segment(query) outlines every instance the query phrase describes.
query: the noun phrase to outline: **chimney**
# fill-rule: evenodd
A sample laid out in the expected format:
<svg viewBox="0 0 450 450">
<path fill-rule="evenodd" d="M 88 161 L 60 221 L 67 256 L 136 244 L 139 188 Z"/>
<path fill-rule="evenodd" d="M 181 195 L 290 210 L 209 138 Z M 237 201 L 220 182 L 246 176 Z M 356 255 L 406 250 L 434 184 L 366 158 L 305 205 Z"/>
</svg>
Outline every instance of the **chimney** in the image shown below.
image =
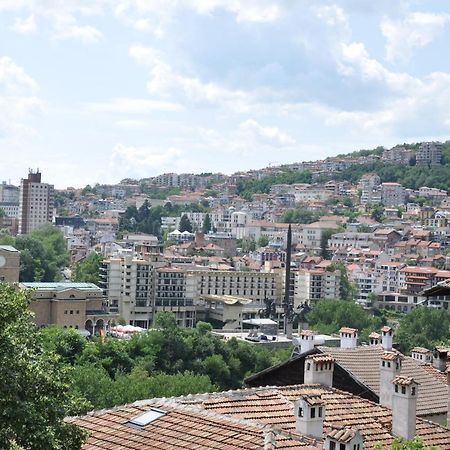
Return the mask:
<svg viewBox="0 0 450 450">
<path fill-rule="evenodd" d="M 394 387 L 394 391 L 392 395 L 392 433 L 396 436 L 408 440 L 413 439 L 416 434 L 416 408 L 418 389 L 418 383 L 416 383 L 412 377 L 400 376 L 396 376 L 392 381 Z"/>
<path fill-rule="evenodd" d="M 393 330 L 392 328 L 388 326 L 384 326 L 381 330 L 382 338 L 382 342 L 383 350 L 386 351 L 392 351 L 393 335 Z"/>
<path fill-rule="evenodd" d="M 331 387 L 333 383 L 334 359 L 331 355 L 325 354 L 313 354 L 315 355 L 310 355 L 305 358 L 304 377 L 304 384 L 319 384 Z"/>
<path fill-rule="evenodd" d="M 372 332 L 369 336 L 369 340 L 370 346 L 375 346 L 379 345 L 381 336 L 377 333 L 376 332 Z"/>
<path fill-rule="evenodd" d="M 447 428 L 449 428 L 450 426 L 450 368 L 449 366 L 446 370 L 447 377 L 448 393 L 448 405 L 447 422 Z"/>
<path fill-rule="evenodd" d="M 380 362 L 380 380 L 379 403 L 383 406 L 390 408 L 392 408 L 392 380 L 400 374 L 402 357 L 400 354 L 393 352 L 384 352 L 381 357 Z"/>
<path fill-rule="evenodd" d="M 358 330 L 352 328 L 344 327 L 339 330 L 340 336 L 340 347 L 342 348 L 353 349 L 357 347 Z"/>
<path fill-rule="evenodd" d="M 434 368 L 442 372 L 444 372 L 446 369 L 448 354 L 449 349 L 444 347 L 436 347 L 433 351 L 433 355 L 432 364 Z"/>
<path fill-rule="evenodd" d="M 312 331 L 308 330 L 302 330 L 300 333 L 300 339 L 301 353 L 304 353 L 313 349 L 314 349 L 314 334 Z"/>
<path fill-rule="evenodd" d="M 359 431 L 348 427 L 342 428 L 334 428 L 326 435 L 323 448 L 325 450 L 363 450 L 364 446 L 364 441 L 362 436 Z"/>
<path fill-rule="evenodd" d="M 296 432 L 319 439 L 323 439 L 323 425 L 325 414 L 325 405 L 320 395 L 304 395 L 294 403 L 294 409 L 296 421 Z"/>
</svg>

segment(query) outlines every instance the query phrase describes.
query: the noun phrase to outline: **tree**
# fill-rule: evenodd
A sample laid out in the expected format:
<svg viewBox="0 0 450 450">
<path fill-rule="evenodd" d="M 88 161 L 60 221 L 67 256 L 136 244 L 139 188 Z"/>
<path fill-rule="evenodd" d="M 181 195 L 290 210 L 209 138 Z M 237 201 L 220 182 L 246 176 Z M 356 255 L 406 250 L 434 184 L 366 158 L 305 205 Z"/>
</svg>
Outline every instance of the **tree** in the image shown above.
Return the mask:
<svg viewBox="0 0 450 450">
<path fill-rule="evenodd" d="M 435 446 L 428 447 L 424 447 L 422 440 L 418 437 L 413 438 L 415 439 L 409 440 L 404 440 L 400 438 L 395 440 L 392 444 L 391 447 L 392 450 L 422 450 L 426 448 L 429 450 L 438 450 Z M 377 444 L 374 446 L 374 450 L 383 450 L 381 444 Z"/>
<path fill-rule="evenodd" d="M 183 214 L 180 220 L 179 229 L 180 232 L 189 231 L 187 232 L 192 233 L 193 229 L 192 230 L 192 225 L 189 219 L 186 214 Z"/>
<path fill-rule="evenodd" d="M 327 229 L 322 232 L 321 237 L 320 245 L 321 249 L 320 256 L 325 259 L 330 259 L 330 252 L 328 248 L 328 242 L 334 232 L 335 231 L 331 229 Z"/>
<path fill-rule="evenodd" d="M 72 274 L 72 280 L 78 282 L 88 282 L 98 284 L 99 280 L 99 275 L 101 264 L 103 260 L 102 256 L 94 252 L 89 255 L 83 260 L 76 264 L 75 269 Z"/>
<path fill-rule="evenodd" d="M 269 238 L 267 236 L 263 235 L 262 234 L 258 240 L 258 247 L 266 247 L 269 243 Z"/>
<path fill-rule="evenodd" d="M 206 234 L 211 230 L 212 226 L 210 218 L 210 216 L 207 212 L 206 214 L 202 225 L 202 232 Z"/>
<path fill-rule="evenodd" d="M 28 309 L 31 298 L 30 291 L 16 289 L 10 286 L 0 285 L 0 355 L 0 410 L 2 414 L 0 430 L 0 449 L 10 449 L 20 447 L 36 450 L 57 449 L 79 449 L 84 440 L 84 433 L 78 428 L 63 421 L 64 417 L 79 413 L 83 408 L 83 403 L 78 397 L 68 394 L 69 382 L 69 371 L 57 355 L 46 351 L 43 346 L 37 329 L 31 319 L 31 314 Z"/>
</svg>

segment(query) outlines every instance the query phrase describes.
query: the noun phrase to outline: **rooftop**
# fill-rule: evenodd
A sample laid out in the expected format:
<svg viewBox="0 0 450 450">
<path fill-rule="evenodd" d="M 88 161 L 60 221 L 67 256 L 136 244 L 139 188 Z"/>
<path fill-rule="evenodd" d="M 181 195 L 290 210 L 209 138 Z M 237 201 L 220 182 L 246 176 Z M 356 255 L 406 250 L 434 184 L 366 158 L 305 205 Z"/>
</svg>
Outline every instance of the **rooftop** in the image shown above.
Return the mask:
<svg viewBox="0 0 450 450">
<path fill-rule="evenodd" d="M 21 282 L 20 286 L 24 288 L 44 290 L 61 291 L 70 289 L 87 290 L 97 290 L 102 291 L 99 287 L 93 283 L 73 282 Z"/>
</svg>

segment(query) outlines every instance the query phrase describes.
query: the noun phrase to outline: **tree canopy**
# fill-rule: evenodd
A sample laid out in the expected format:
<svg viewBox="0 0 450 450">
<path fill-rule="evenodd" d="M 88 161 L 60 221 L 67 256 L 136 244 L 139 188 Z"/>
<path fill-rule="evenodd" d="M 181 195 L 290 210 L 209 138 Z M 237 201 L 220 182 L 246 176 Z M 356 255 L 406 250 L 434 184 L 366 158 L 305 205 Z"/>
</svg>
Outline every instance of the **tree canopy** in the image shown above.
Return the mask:
<svg viewBox="0 0 450 450">
<path fill-rule="evenodd" d="M 20 448 L 37 450 L 60 449 L 75 450 L 80 448 L 85 434 L 78 428 L 63 421 L 65 416 L 77 414 L 86 407 L 81 398 L 69 392 L 70 382 L 70 367 L 64 364 L 58 355 L 45 349 L 40 338 L 39 332 L 32 322 L 30 313 L 28 308 L 31 296 L 29 291 L 17 289 L 13 287 L 0 284 L 0 355 L 0 410 L 2 414 L 0 430 L 0 448 L 5 449 Z"/>
<path fill-rule="evenodd" d="M 55 227 L 49 224 L 41 227 L 26 235 L 20 235 L 16 237 L 4 236 L 0 237 L 0 244 L 12 245 L 21 252 L 20 263 L 20 281 L 58 281 L 62 278 L 61 271 L 68 263 L 68 254 L 66 248 L 66 244 L 62 233 Z"/>
<path fill-rule="evenodd" d="M 185 214 L 183 214 L 180 220 L 179 229 L 180 232 L 189 231 L 187 232 L 191 233 L 193 232 L 193 228 L 191 223 L 187 215 Z"/>
<path fill-rule="evenodd" d="M 99 280 L 99 271 L 103 260 L 102 256 L 97 253 L 93 252 L 85 258 L 76 264 L 74 270 L 72 274 L 72 280 L 78 282 L 88 282 L 98 284 Z"/>
</svg>

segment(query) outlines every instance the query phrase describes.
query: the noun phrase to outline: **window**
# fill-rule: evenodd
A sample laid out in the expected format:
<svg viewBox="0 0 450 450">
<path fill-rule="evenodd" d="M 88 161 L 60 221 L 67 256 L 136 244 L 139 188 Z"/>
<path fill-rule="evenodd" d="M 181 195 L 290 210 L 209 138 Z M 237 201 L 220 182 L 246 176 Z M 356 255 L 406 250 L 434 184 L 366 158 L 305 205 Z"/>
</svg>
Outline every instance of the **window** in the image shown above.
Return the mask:
<svg viewBox="0 0 450 450">
<path fill-rule="evenodd" d="M 346 450 L 346 445 L 342 443 L 340 443 L 339 446 L 340 450 Z"/>
<path fill-rule="evenodd" d="M 398 393 L 398 385 L 395 385 L 395 392 Z"/>
<path fill-rule="evenodd" d="M 318 416 L 320 419 L 323 415 L 323 407 L 319 407 L 318 412 Z"/>
<path fill-rule="evenodd" d="M 330 441 L 330 444 L 329 449 L 331 450 L 335 450 L 336 448 L 336 443 L 334 441 Z"/>
<path fill-rule="evenodd" d="M 416 388 L 413 386 L 411 389 L 411 395 L 414 396 L 415 394 Z"/>
<path fill-rule="evenodd" d="M 311 368 L 311 363 L 308 362 L 307 365 L 307 370 L 310 370 Z"/>
<path fill-rule="evenodd" d="M 298 417 L 303 417 L 303 408 L 299 407 L 298 413 Z"/>
<path fill-rule="evenodd" d="M 406 394 L 406 387 L 404 386 L 402 386 L 401 390 L 402 394 Z"/>
</svg>

